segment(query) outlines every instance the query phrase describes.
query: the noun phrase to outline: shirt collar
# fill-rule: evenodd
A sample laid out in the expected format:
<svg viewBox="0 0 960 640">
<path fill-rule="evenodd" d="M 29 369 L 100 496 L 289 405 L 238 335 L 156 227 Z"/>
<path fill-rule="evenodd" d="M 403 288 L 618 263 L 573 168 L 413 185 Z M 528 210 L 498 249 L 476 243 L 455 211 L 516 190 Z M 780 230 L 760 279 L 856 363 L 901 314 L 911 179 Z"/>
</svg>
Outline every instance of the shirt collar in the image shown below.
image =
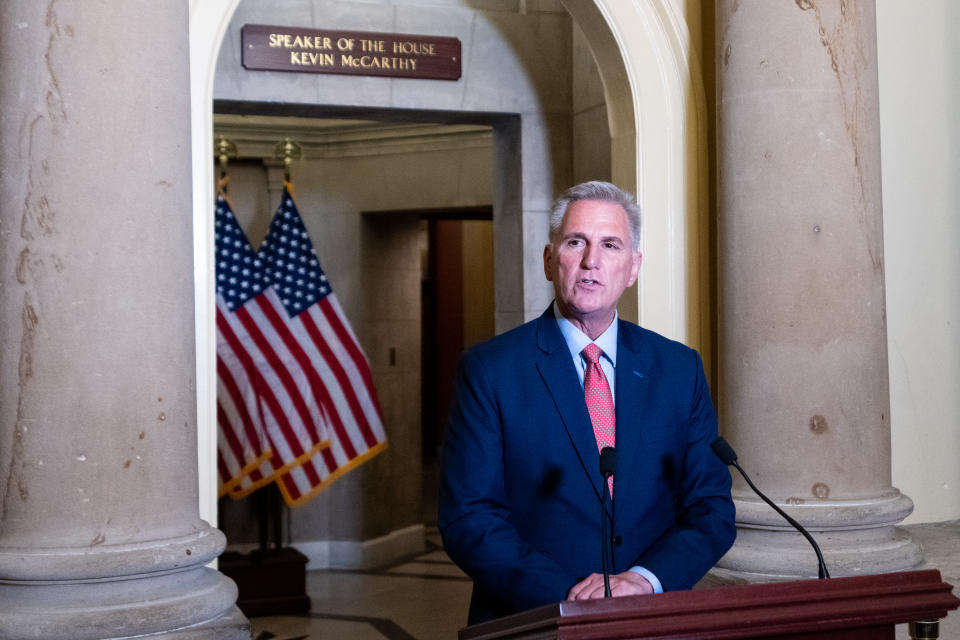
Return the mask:
<svg viewBox="0 0 960 640">
<path fill-rule="evenodd" d="M 591 342 L 597 345 L 612 364 L 616 368 L 616 361 L 618 330 L 618 316 L 616 312 L 613 320 L 610 325 L 596 340 L 592 340 L 584 333 L 561 315 L 554 300 L 553 307 L 553 312 L 560 330 L 570 351 L 572 357 L 579 358 L 582 351 Z"/>
</svg>

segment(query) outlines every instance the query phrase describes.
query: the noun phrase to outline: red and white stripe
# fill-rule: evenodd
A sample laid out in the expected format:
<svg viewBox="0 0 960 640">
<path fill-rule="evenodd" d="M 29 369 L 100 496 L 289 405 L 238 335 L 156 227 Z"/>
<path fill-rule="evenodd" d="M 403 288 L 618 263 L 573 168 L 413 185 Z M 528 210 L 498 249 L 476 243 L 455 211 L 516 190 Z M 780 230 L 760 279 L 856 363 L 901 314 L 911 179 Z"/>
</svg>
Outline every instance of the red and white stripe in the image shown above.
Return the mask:
<svg viewBox="0 0 960 640">
<path fill-rule="evenodd" d="M 316 451 L 328 444 L 322 412 L 310 390 L 309 376 L 284 348 L 281 340 L 262 316 L 259 306 L 261 295 L 231 313 L 218 295 L 218 357 L 243 391 L 241 395 L 248 420 L 258 432 L 262 462 L 259 467 L 260 478 L 252 477 L 240 481 L 240 489 L 250 490 L 267 482 L 278 472 L 282 472 L 311 459 Z M 222 409 L 221 432 L 224 441 L 229 442 L 231 436 L 251 440 L 248 424 L 244 422 L 235 393 L 218 395 L 218 403 Z M 239 484 L 235 472 L 239 463 L 234 447 L 221 447 L 220 456 L 225 462 L 221 471 L 221 494 Z M 220 386 L 228 387 L 229 378 L 221 375 Z M 319 484 L 323 478 L 311 472 L 311 479 Z M 230 474 L 230 482 L 223 482 L 224 471 Z M 250 461 L 248 457 L 243 460 L 245 469 Z"/>
<path fill-rule="evenodd" d="M 220 466 L 221 492 L 240 497 L 274 479 L 289 503 L 298 504 L 310 498 L 341 475 L 384 448 L 386 436 L 369 365 L 334 295 L 328 296 L 291 320 L 273 287 L 231 313 L 218 296 L 218 363 L 225 371 L 219 382 L 218 409 L 221 426 Z M 253 431 L 259 436 L 256 444 L 252 443 Z"/>
</svg>

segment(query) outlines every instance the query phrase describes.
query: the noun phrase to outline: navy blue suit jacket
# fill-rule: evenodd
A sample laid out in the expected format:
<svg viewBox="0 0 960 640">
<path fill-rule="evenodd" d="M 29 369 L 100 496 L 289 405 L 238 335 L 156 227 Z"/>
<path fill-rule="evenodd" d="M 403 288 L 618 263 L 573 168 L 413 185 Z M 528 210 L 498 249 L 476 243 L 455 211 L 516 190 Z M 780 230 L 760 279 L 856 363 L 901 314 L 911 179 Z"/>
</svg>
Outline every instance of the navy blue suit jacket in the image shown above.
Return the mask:
<svg viewBox="0 0 960 640">
<path fill-rule="evenodd" d="M 599 454 L 577 372 L 551 308 L 539 318 L 468 350 L 462 357 L 444 443 L 438 521 L 446 553 L 475 581 L 469 617 L 470 624 L 564 599 L 575 582 L 601 570 L 600 521 L 602 480 L 598 466 Z M 735 535 L 730 473 L 708 446 L 717 436 L 717 423 L 699 355 L 692 349 L 620 319 L 616 373 L 616 444 L 618 460 L 614 486 L 614 574 L 639 564 L 653 572 L 666 590 L 689 589 L 699 580 L 732 545 Z"/>
</svg>

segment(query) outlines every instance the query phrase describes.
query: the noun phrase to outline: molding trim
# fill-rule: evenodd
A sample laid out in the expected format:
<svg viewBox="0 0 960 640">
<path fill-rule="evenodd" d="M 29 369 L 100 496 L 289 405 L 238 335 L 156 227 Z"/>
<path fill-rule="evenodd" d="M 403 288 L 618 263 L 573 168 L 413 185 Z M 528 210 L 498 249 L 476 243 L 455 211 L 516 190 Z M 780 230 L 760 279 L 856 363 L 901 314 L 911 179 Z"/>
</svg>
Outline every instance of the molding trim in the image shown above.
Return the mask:
<svg viewBox="0 0 960 640">
<path fill-rule="evenodd" d="M 237 146 L 238 158 L 274 158 L 274 150 L 277 143 L 289 137 L 300 145 L 305 158 L 339 158 L 481 148 L 491 149 L 493 145 L 493 131 L 491 127 L 479 125 L 450 125 L 332 120 L 316 118 L 249 116 L 228 114 L 213 114 L 214 139 L 222 134 Z"/>
<path fill-rule="evenodd" d="M 189 18 L 193 197 L 194 271 L 196 327 L 195 332 L 197 345 L 196 370 L 199 506 L 199 516 L 215 527 L 217 523 L 217 495 L 216 358 L 215 297 L 213 258 L 214 245 L 213 240 L 214 177 L 212 124 L 213 88 L 216 63 L 221 44 L 232 16 L 241 0 L 191 0 Z"/>
<path fill-rule="evenodd" d="M 596 56 L 605 88 L 613 147 L 612 169 L 614 182 L 635 190 L 645 215 L 641 249 L 644 254 L 635 300 L 621 299 L 621 309 L 627 319 L 638 319 L 641 325 L 709 353 L 709 336 L 702 327 L 706 269 L 698 253 L 706 238 L 700 237 L 708 194 L 706 154 L 706 110 L 702 77 L 680 0 L 594 0 L 590 2 L 563 0 L 564 5 L 581 27 Z"/>
<path fill-rule="evenodd" d="M 290 544 L 309 558 L 305 570 L 340 569 L 364 571 L 377 569 L 394 564 L 406 558 L 426 551 L 425 528 L 424 524 L 416 524 L 405 528 L 396 530 L 384 536 L 362 541 L 340 540 L 322 540 L 294 542 Z M 226 550 L 241 553 L 248 553 L 259 548 L 257 543 L 229 544 Z"/>
</svg>

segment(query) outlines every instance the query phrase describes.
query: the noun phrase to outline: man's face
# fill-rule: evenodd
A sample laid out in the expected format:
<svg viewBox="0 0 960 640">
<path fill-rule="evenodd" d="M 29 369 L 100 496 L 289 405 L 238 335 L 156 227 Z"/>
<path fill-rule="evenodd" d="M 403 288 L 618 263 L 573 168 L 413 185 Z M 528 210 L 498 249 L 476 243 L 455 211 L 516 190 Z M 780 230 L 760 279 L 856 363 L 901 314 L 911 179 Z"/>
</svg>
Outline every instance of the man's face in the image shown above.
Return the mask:
<svg viewBox="0 0 960 640">
<path fill-rule="evenodd" d="M 595 200 L 576 201 L 567 209 L 558 236 L 544 251 L 544 269 L 547 280 L 553 282 L 556 300 L 561 313 L 569 319 L 587 323 L 610 323 L 618 301 L 625 289 L 636 281 L 642 255 L 633 251 L 627 215 L 622 206 L 611 202 Z"/>
</svg>

